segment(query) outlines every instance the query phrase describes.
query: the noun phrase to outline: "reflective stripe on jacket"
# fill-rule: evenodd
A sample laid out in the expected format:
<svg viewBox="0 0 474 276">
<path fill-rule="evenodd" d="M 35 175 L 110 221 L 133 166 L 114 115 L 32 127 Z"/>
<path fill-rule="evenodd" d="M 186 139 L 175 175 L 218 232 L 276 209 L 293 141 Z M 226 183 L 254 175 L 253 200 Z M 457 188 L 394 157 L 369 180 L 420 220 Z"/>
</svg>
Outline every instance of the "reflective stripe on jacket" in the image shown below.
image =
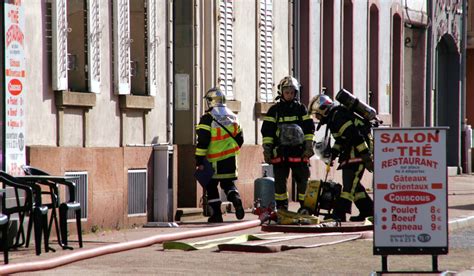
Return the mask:
<svg viewBox="0 0 474 276">
<path fill-rule="evenodd" d="M 206 156 L 209 162 L 214 162 L 238 155 L 240 152 L 240 145 L 229 134 L 223 127 L 219 125 L 212 119 L 211 113 L 207 113 L 202 116 L 200 123 L 197 126 L 198 142 L 195 154 L 197 156 Z M 236 122 L 223 126 L 235 137 L 241 134 L 241 129 L 238 123 Z"/>
</svg>

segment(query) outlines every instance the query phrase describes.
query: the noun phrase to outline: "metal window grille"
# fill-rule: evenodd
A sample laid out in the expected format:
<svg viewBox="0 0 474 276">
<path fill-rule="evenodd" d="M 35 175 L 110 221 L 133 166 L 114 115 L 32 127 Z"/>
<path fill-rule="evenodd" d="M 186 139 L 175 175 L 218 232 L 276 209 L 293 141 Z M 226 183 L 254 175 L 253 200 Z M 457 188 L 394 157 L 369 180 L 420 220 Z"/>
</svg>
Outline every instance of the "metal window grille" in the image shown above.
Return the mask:
<svg viewBox="0 0 474 276">
<path fill-rule="evenodd" d="M 76 183 L 76 194 L 75 192 L 76 201 L 80 203 L 81 205 L 81 218 L 86 219 L 88 214 L 88 204 L 87 206 L 88 198 L 88 173 L 86 172 L 66 172 L 65 175 L 68 176 L 75 176 L 79 177 L 70 181 Z M 75 219 L 75 213 L 72 211 L 68 211 L 68 219 Z M 66 193 L 66 200 L 69 200 L 69 195 L 70 194 Z"/>
<path fill-rule="evenodd" d="M 131 215 L 141 214 L 145 214 L 147 209 L 147 169 L 134 169 L 132 170 L 128 170 L 128 214 Z"/>
</svg>

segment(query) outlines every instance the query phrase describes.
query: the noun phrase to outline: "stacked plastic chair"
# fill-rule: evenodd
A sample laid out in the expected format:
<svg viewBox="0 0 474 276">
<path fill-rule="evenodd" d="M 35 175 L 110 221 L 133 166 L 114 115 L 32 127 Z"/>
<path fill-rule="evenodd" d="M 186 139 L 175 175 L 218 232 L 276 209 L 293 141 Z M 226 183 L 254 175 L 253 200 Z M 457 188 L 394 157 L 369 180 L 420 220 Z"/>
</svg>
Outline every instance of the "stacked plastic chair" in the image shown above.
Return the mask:
<svg viewBox="0 0 474 276">
<path fill-rule="evenodd" d="M 68 246 L 68 235 L 67 214 L 71 209 L 75 214 L 77 232 L 79 243 L 79 247 L 83 248 L 81 220 L 81 204 L 75 200 L 76 194 L 76 186 L 73 182 L 62 179 L 47 179 L 47 178 L 37 182 L 40 184 L 45 184 L 50 188 L 49 192 L 43 192 L 43 194 L 50 194 L 51 198 L 51 203 L 48 204 L 52 212 L 48 228 L 48 234 L 51 230 L 52 224 L 54 221 L 56 232 L 60 234 L 60 239 L 58 235 L 58 241 L 63 249 L 72 249 L 72 247 Z M 40 169 L 30 166 L 24 165 L 22 168 L 26 175 L 46 176 L 50 176 L 50 174 Z M 58 185 L 65 185 L 68 191 L 69 197 L 67 201 L 61 202 Z M 59 209 L 59 228 L 58 226 L 56 210 Z"/>
</svg>

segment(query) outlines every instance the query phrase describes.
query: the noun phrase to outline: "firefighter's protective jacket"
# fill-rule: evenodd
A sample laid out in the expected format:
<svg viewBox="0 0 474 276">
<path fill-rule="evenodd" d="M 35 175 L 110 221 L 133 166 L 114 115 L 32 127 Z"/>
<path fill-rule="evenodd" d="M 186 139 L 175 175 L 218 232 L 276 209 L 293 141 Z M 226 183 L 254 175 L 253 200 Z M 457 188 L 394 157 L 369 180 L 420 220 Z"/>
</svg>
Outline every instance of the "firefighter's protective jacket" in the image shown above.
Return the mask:
<svg viewBox="0 0 474 276">
<path fill-rule="evenodd" d="M 271 107 L 264 118 L 261 130 L 261 133 L 263 137 L 263 144 L 270 146 L 273 150 L 273 154 L 272 163 L 276 164 L 284 162 L 292 163 L 307 162 L 309 161 L 302 157 L 304 150 L 304 141 L 312 142 L 315 129 L 313 121 L 307 112 L 307 108 L 299 102 L 295 101 L 290 102 L 280 101 Z M 296 125 L 302 130 L 303 134 L 301 143 L 294 145 L 285 145 L 282 141 L 281 133 L 285 126 Z"/>
<path fill-rule="evenodd" d="M 335 141 L 335 142 L 331 150 L 333 159 L 338 156 L 341 167 L 345 166 L 347 164 L 358 163 L 362 162 L 361 156 L 369 153 L 369 147 L 367 141 L 367 133 L 363 132 L 368 129 L 363 121 L 354 114 L 354 113 L 343 106 L 337 106 L 332 109 L 331 110 L 326 118 L 328 126 Z"/>
<path fill-rule="evenodd" d="M 222 106 L 213 108 L 202 116 L 196 129 L 197 139 L 197 144 L 195 153 L 196 163 L 197 166 L 201 165 L 205 157 L 212 164 L 214 171 L 213 179 L 224 179 L 237 178 L 237 169 L 235 157 L 240 153 L 240 148 L 243 143 L 243 133 L 237 119 L 236 115 L 226 107 Z"/>
</svg>

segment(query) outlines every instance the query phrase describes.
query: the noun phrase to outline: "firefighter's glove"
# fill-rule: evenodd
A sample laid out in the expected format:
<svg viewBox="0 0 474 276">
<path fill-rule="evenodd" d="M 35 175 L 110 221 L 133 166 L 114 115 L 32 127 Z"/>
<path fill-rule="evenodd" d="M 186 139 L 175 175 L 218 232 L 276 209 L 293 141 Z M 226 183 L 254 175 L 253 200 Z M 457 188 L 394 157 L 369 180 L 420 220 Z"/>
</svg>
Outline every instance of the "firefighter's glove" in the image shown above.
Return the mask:
<svg viewBox="0 0 474 276">
<path fill-rule="evenodd" d="M 371 155 L 369 154 L 371 153 L 365 153 L 367 154 L 363 154 L 361 157 L 365 167 L 369 172 L 373 172 L 374 170 L 374 163 Z"/>
<path fill-rule="evenodd" d="M 263 149 L 264 161 L 268 164 L 272 164 L 272 156 L 273 146 L 269 144 L 263 144 Z"/>
<path fill-rule="evenodd" d="M 312 157 L 315 153 L 314 152 L 313 145 L 313 141 L 305 141 L 304 144 L 304 148 L 303 157 L 308 159 Z"/>
</svg>

